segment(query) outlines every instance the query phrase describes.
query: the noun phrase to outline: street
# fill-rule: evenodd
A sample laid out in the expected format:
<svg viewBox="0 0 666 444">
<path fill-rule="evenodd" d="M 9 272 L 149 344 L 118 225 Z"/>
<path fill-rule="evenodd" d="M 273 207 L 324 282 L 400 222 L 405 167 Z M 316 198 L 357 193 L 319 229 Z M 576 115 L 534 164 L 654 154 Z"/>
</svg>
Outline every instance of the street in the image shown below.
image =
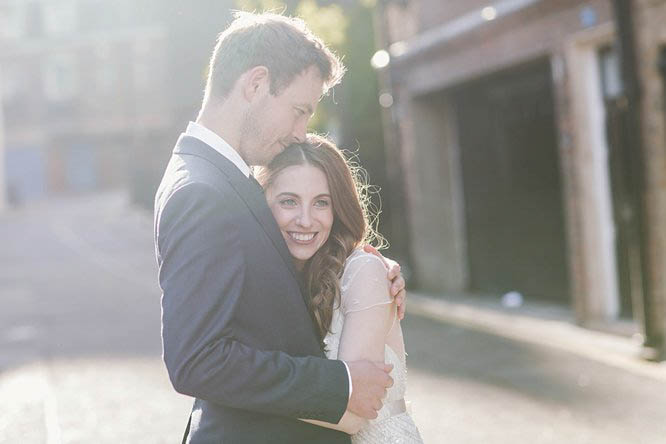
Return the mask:
<svg viewBox="0 0 666 444">
<path fill-rule="evenodd" d="M 0 412 L 0 443 L 180 443 L 192 400 L 173 391 L 161 361 L 159 293 L 152 237 L 152 214 L 130 205 L 124 193 L 108 193 L 41 202 L 0 214 Z M 611 366 L 578 354 L 503 337 L 409 312 L 403 323 L 409 366 L 408 399 L 416 422 L 426 443 L 631 443 L 654 444 L 666 442 L 666 381 Z"/>
</svg>

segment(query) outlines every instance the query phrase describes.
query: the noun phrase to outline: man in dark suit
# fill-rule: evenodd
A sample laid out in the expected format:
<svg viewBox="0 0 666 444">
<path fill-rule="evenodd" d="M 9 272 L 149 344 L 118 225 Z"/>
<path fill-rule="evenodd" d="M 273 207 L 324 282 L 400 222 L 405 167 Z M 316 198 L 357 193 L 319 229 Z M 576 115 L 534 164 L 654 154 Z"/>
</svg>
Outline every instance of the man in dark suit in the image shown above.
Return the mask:
<svg viewBox="0 0 666 444">
<path fill-rule="evenodd" d="M 375 418 L 387 387 L 391 385 L 390 366 L 365 361 L 349 362 L 325 359 L 288 250 L 257 182 L 251 177 L 249 165 L 265 165 L 288 144 L 304 140 L 307 123 L 323 93 L 339 81 L 344 71 L 342 64 L 301 21 L 271 14 L 240 14 L 218 40 L 212 59 L 202 108 L 196 123 L 192 122 L 177 143 L 157 193 L 155 205 L 155 239 L 162 299 L 164 361 L 175 390 L 196 398 L 183 442 L 198 443 L 252 443 L 349 442 L 349 435 L 301 421 L 297 418 L 337 423 L 346 409 L 369 419 Z M 392 288 L 394 296 L 404 297 L 404 279 L 397 277 Z"/>
</svg>

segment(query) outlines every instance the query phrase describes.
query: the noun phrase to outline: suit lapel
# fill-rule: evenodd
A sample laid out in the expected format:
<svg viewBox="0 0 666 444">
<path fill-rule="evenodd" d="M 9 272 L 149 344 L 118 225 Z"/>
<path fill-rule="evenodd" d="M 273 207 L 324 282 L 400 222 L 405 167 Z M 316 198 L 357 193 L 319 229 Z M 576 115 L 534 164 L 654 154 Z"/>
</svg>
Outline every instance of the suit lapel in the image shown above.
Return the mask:
<svg viewBox="0 0 666 444">
<path fill-rule="evenodd" d="M 298 282 L 298 277 L 290 254 L 271 211 L 266 202 L 264 194 L 230 161 L 205 143 L 191 136 L 181 135 L 174 150 L 174 154 L 185 154 L 197 156 L 205 159 L 211 163 L 225 176 L 267 234 L 270 239 L 294 277 Z"/>
</svg>

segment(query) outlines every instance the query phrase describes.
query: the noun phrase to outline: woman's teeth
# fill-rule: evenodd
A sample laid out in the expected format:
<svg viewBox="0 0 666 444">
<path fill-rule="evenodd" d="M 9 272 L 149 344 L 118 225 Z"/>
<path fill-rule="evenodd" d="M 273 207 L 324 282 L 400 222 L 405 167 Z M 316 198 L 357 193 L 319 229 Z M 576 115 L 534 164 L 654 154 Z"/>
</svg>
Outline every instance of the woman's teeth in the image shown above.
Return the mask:
<svg viewBox="0 0 666 444">
<path fill-rule="evenodd" d="M 294 240 L 298 241 L 305 242 L 309 241 L 313 239 L 316 233 L 302 233 L 290 232 L 289 234 Z"/>
</svg>

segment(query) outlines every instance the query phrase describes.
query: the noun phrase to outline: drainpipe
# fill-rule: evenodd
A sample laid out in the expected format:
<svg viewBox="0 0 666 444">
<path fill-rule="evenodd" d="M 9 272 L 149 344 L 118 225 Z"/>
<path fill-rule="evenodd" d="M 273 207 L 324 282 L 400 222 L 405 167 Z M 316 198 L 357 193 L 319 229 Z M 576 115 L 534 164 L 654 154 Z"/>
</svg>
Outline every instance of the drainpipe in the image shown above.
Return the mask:
<svg viewBox="0 0 666 444">
<path fill-rule="evenodd" d="M 659 53 L 657 67 L 658 70 L 661 75 L 662 85 L 662 111 L 666 105 L 666 45 L 661 47 Z M 662 339 L 661 360 L 666 360 L 666 340 Z M 662 313 L 662 331 L 666 331 L 666 313 Z M 666 128 L 666 116 L 664 116 L 664 124 Z M 666 135 L 664 138 L 664 143 L 666 146 Z"/>
<path fill-rule="evenodd" d="M 8 205 L 8 199 L 5 160 L 5 145 L 4 120 L 2 96 L 0 94 L 0 213 L 7 209 Z M 2 87 L 1 66 L 0 67 L 0 91 L 2 91 Z"/>
<path fill-rule="evenodd" d="M 628 140 L 630 144 L 631 162 L 630 166 L 634 206 L 636 210 L 636 222 L 631 230 L 632 241 L 639 246 L 640 278 L 642 289 L 642 307 L 637 307 L 636 315 L 641 318 L 644 332 L 643 357 L 650 360 L 660 361 L 666 359 L 663 334 L 655 321 L 653 283 L 649 272 L 651 265 L 649 236 L 648 235 L 647 202 L 646 198 L 647 182 L 645 163 L 646 156 L 641 129 L 641 91 L 637 65 L 635 39 L 633 26 L 632 7 L 635 2 L 624 0 L 613 0 L 614 15 L 618 38 L 622 78 L 627 107 Z"/>
</svg>

